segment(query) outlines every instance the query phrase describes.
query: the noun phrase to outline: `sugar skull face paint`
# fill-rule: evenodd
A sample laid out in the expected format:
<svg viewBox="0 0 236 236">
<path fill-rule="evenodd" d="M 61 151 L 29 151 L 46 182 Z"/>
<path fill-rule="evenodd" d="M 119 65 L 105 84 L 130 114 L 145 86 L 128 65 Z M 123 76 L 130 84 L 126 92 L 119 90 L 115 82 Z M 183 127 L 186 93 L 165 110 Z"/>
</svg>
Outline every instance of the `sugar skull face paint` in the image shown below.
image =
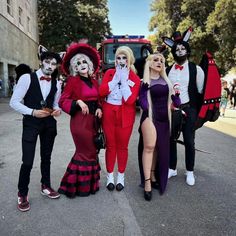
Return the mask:
<svg viewBox="0 0 236 236">
<path fill-rule="evenodd" d="M 71 58 L 70 63 L 70 68 L 69 66 L 70 74 L 74 76 L 80 75 L 86 77 L 91 76 L 94 72 L 94 68 L 93 63 L 90 58 L 86 55 L 81 53 L 79 53 L 77 54 Z"/>
<path fill-rule="evenodd" d="M 42 68 L 41 66 L 42 71 L 45 76 L 51 76 L 51 75 L 57 67 L 57 62 L 55 58 L 49 59 L 48 57 L 46 60 L 45 58 L 42 62 Z"/>
<path fill-rule="evenodd" d="M 129 65 L 128 64 L 128 60 L 126 55 L 124 54 L 118 54 L 116 57 L 116 64 L 121 66 L 122 67 Z"/>
<path fill-rule="evenodd" d="M 151 62 L 150 67 L 154 70 L 158 72 L 162 71 L 164 65 L 164 61 L 163 57 L 159 54 L 156 55 L 155 54 Z"/>
<path fill-rule="evenodd" d="M 78 75 L 78 74 L 83 76 L 87 76 L 89 71 L 89 66 L 87 61 L 84 56 L 77 54 L 79 55 L 76 55 L 72 58 L 70 63 L 71 67 L 71 68 L 73 75 Z"/>
<path fill-rule="evenodd" d="M 179 43 L 176 47 L 176 56 L 178 57 L 182 57 L 187 55 L 187 51 L 184 45 L 180 44 Z"/>
</svg>

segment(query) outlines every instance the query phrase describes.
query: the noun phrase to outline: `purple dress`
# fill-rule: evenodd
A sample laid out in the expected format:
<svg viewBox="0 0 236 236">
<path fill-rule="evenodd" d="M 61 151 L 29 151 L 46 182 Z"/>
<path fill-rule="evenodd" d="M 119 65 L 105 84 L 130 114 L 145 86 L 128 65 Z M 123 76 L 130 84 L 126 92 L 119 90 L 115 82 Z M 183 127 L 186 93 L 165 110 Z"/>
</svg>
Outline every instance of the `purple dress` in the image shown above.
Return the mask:
<svg viewBox="0 0 236 236">
<path fill-rule="evenodd" d="M 163 194 L 166 188 L 168 177 L 169 155 L 170 128 L 169 120 L 168 115 L 168 105 L 169 89 L 167 84 L 163 78 L 156 80 L 151 80 L 150 87 L 147 86 L 147 84 L 142 84 L 140 94 L 140 105 L 143 111 L 140 122 L 140 127 L 144 120 L 148 117 L 148 108 L 150 104 L 148 104 L 147 95 L 147 91 L 150 90 L 150 95 L 152 104 L 152 108 L 153 122 L 156 129 L 157 135 L 157 141 L 156 145 L 157 149 L 157 162 L 155 175 L 159 186 L 160 193 Z M 143 142 L 141 130 L 140 128 L 139 154 L 139 163 L 141 178 L 141 182 L 144 183 L 144 179 L 142 163 Z"/>
</svg>

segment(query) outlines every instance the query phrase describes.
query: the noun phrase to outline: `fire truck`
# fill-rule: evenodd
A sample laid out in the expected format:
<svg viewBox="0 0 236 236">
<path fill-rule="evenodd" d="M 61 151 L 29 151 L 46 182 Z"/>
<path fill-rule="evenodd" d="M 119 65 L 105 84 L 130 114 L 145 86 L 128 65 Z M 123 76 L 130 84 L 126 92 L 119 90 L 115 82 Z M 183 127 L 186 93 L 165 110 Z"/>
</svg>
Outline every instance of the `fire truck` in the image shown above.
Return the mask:
<svg viewBox="0 0 236 236">
<path fill-rule="evenodd" d="M 99 77 L 102 78 L 103 73 L 107 70 L 111 68 L 114 68 L 115 62 L 115 53 L 118 47 L 123 46 L 127 46 L 131 48 L 134 54 L 136 60 L 147 57 L 151 52 L 152 54 L 152 49 L 150 40 L 145 39 L 143 35 L 114 35 L 108 37 L 100 43 L 97 47 L 101 58 L 101 69 Z"/>
</svg>

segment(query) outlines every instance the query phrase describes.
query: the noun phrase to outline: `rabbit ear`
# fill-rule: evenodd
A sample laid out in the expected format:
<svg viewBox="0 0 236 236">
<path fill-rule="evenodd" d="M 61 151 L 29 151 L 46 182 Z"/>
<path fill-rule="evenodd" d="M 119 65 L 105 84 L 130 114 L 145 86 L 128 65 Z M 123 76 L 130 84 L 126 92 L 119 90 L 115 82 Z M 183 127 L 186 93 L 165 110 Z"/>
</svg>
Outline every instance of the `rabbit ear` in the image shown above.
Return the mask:
<svg viewBox="0 0 236 236">
<path fill-rule="evenodd" d="M 184 42 L 188 42 L 189 39 L 193 30 L 194 29 L 190 26 L 188 30 L 184 32 L 183 36 L 183 40 Z"/>
<path fill-rule="evenodd" d="M 58 53 L 61 59 L 62 61 L 66 53 L 66 51 L 62 51 L 64 52 L 60 52 Z"/>
<path fill-rule="evenodd" d="M 171 47 L 174 45 L 174 41 L 170 38 L 166 37 L 162 37 L 163 42 L 168 46 Z"/>
<path fill-rule="evenodd" d="M 38 58 L 40 58 L 41 54 L 44 52 L 48 51 L 44 46 L 40 45 L 38 47 Z"/>
</svg>

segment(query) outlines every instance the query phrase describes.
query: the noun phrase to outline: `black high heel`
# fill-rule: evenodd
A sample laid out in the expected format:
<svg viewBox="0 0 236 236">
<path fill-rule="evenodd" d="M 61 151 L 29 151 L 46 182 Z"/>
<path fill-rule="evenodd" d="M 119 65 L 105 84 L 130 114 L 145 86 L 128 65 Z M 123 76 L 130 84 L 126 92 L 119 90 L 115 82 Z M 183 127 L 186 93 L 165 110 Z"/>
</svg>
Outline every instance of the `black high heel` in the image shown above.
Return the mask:
<svg viewBox="0 0 236 236">
<path fill-rule="evenodd" d="M 145 191 L 145 186 L 144 188 L 144 199 L 147 201 L 151 201 L 152 197 L 152 191 Z M 150 177 L 149 179 L 146 179 L 145 182 L 147 181 L 151 181 Z"/>
</svg>

